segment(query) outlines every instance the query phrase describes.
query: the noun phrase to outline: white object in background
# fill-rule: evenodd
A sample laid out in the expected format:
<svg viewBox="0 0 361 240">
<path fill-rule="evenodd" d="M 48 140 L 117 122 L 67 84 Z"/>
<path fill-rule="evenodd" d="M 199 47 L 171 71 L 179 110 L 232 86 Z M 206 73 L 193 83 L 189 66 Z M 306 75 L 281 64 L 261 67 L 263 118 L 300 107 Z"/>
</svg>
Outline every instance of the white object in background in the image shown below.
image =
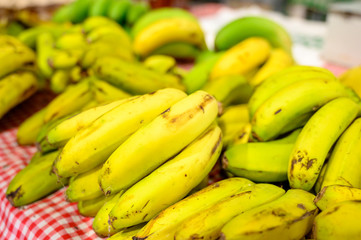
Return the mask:
<svg viewBox="0 0 361 240">
<path fill-rule="evenodd" d="M 0 8 L 15 9 L 20 9 L 28 7 L 43 7 L 52 5 L 65 4 L 70 2 L 74 0 L 0 0 Z"/>
<path fill-rule="evenodd" d="M 327 25 L 328 27 L 325 39 L 325 44 L 321 54 L 326 61 L 342 65 L 346 67 L 354 67 L 361 64 L 361 2 L 351 2 L 349 3 L 342 3 L 332 4 L 327 19 Z"/>
</svg>

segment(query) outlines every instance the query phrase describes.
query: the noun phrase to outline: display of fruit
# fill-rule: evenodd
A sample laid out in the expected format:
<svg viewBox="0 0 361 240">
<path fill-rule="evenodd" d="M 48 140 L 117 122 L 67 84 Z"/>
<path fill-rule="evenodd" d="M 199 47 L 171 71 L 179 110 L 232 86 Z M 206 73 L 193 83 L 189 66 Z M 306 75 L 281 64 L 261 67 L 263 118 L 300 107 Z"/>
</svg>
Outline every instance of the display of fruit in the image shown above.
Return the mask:
<svg viewBox="0 0 361 240">
<path fill-rule="evenodd" d="M 292 56 L 292 40 L 283 27 L 269 19 L 253 16 L 242 17 L 224 26 L 215 37 L 215 49 L 208 50 L 203 30 L 196 17 L 186 10 L 174 8 L 149 9 L 148 5 L 128 0 L 77 0 L 57 10 L 52 21 L 23 30 L 15 37 L 0 34 L 0 117 L 40 89 L 50 90 L 57 95 L 43 108 L 24 121 L 18 128 L 17 137 L 18 145 L 36 145 L 37 150 L 27 165 L 10 180 L 5 195 L 11 205 L 18 208 L 38 201 L 64 187 L 64 200 L 76 203 L 81 216 L 93 218 L 92 227 L 97 236 L 128 240 L 161 240 L 212 239 L 217 240 L 258 239 L 360 239 L 361 232 L 357 218 L 361 208 L 361 153 L 359 147 L 361 139 L 361 101 L 358 84 L 359 68 L 350 69 L 339 77 L 321 67 L 297 65 Z M 186 71 L 178 62 L 185 59 L 195 59 L 194 65 Z M 214 179 L 214 170 L 219 175 L 219 179 Z"/>
</svg>

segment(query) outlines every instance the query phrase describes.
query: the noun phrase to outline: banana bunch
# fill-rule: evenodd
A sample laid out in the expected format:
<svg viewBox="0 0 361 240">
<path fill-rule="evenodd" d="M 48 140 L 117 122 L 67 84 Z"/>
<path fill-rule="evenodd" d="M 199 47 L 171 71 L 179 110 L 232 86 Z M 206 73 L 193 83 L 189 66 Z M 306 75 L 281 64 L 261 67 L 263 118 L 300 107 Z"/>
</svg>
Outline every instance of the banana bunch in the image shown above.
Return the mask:
<svg viewBox="0 0 361 240">
<path fill-rule="evenodd" d="M 40 82 L 38 79 L 37 74 L 34 68 L 35 54 L 32 50 L 15 38 L 7 35 L 0 35 L 0 119 L 10 110 L 33 95 L 41 86 Z"/>
<path fill-rule="evenodd" d="M 142 58 L 144 58 L 150 55 L 159 54 L 172 56 L 176 58 L 187 59 L 193 59 L 203 50 L 207 50 L 203 32 L 196 18 L 190 13 L 182 9 L 170 8 L 163 8 L 159 9 L 153 10 L 143 15 L 134 25 L 131 30 L 131 35 L 133 39 L 133 49 L 134 53 Z"/>
<path fill-rule="evenodd" d="M 129 0 L 76 0 L 69 4 L 63 6 L 56 11 L 53 16 L 52 21 L 59 23 L 69 22 L 76 23 L 80 23 L 91 17 L 98 16 L 104 16 L 113 20 L 124 27 L 131 28 L 135 23 L 138 19 L 150 10 L 150 6 L 145 2 L 140 2 Z"/>
<path fill-rule="evenodd" d="M 351 88 L 361 97 L 360 79 L 361 79 L 361 66 L 357 66 L 349 69 L 343 73 L 339 77 L 340 81 L 347 86 L 348 86 Z"/>
</svg>

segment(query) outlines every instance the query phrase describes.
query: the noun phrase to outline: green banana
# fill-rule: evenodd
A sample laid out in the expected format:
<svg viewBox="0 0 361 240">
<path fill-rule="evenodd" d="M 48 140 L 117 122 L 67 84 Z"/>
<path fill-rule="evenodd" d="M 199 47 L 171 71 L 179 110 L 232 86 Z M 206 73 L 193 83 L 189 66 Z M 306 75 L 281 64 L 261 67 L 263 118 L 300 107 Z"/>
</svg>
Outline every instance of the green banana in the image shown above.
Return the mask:
<svg viewBox="0 0 361 240">
<path fill-rule="evenodd" d="M 154 50 L 151 54 L 152 55 L 164 55 L 171 56 L 177 59 L 188 60 L 194 59 L 201 53 L 201 49 L 198 48 L 198 47 L 188 43 L 182 42 L 172 42 L 174 43 L 169 43 L 162 46 Z"/>
<path fill-rule="evenodd" d="M 146 58 L 143 63 L 146 67 L 150 69 L 164 74 L 168 72 L 177 65 L 176 60 L 172 57 L 164 55 L 153 55 Z"/>
<path fill-rule="evenodd" d="M 36 61 L 37 67 L 38 67 L 42 76 L 46 78 L 50 78 L 53 73 L 53 70 L 51 66 L 50 61 L 52 55 L 54 51 L 54 42 L 55 42 L 54 38 L 51 33 L 47 32 L 43 32 L 39 34 L 36 43 L 37 56 Z"/>
<path fill-rule="evenodd" d="M 132 95 L 120 89 L 115 87 L 104 81 L 100 80 L 94 78 L 92 86 L 95 97 L 95 100 L 100 103 L 102 103 L 131 97 Z"/>
<path fill-rule="evenodd" d="M 212 96 L 203 91 L 197 91 L 172 105 L 165 111 L 148 124 L 133 134 L 122 144 L 116 149 L 104 164 L 99 177 L 100 186 L 106 195 L 128 188 L 155 169 L 160 165 L 179 152 L 196 138 L 215 120 L 218 113 L 218 103 Z M 153 159 L 149 162 L 149 156 Z M 168 144 L 165 149 L 164 144 Z"/>
<path fill-rule="evenodd" d="M 250 118 L 252 118 L 255 113 L 260 106 L 268 99 L 282 89 L 296 82 L 302 81 L 308 79 L 332 79 L 337 80 L 335 76 L 329 71 L 323 68 L 318 67 L 304 66 L 292 66 L 281 71 L 271 76 L 265 80 L 262 84 L 258 86 L 254 93 L 251 97 L 249 101 Z"/>
<path fill-rule="evenodd" d="M 320 240 L 352 240 L 361 238 L 361 231 L 359 221 L 359 217 L 361 213 L 361 201 L 347 201 L 335 204 L 326 209 L 317 216 L 314 221 L 313 228 L 313 238 Z"/>
<path fill-rule="evenodd" d="M 90 217 L 95 217 L 98 212 L 106 202 L 108 199 L 103 195 L 93 199 L 79 201 L 77 205 L 79 213 L 83 216 Z"/>
<path fill-rule="evenodd" d="M 98 211 L 95 217 L 92 225 L 93 229 L 98 236 L 103 237 L 108 237 L 115 234 L 115 233 L 119 231 L 112 228 L 108 221 L 109 219 L 109 214 L 112 209 L 116 204 L 119 199 L 123 193 L 124 192 L 120 192 L 115 195 L 104 197 L 106 198 L 105 202 L 101 208 Z"/>
<path fill-rule="evenodd" d="M 133 2 L 126 13 L 125 20 L 125 25 L 129 26 L 127 27 L 132 27 L 141 17 L 142 16 L 148 12 L 150 8 L 149 4 L 146 2 Z"/>
<path fill-rule="evenodd" d="M 146 224 L 132 239 L 137 240 L 145 239 L 149 240 L 160 239 L 165 240 L 170 239 L 174 239 L 174 235 L 179 225 L 188 219 L 190 219 L 197 214 L 214 205 L 220 201 L 245 190 L 254 183 L 249 180 L 242 178 L 229 178 L 212 184 L 205 188 L 193 194 L 169 207 L 164 210 Z"/>
<path fill-rule="evenodd" d="M 321 189 L 326 186 L 333 185 L 343 185 L 352 187 L 361 188 L 361 176 L 358 170 L 361 168 L 361 151 L 359 147 L 361 143 L 361 118 L 358 118 L 348 127 L 337 142 L 328 161 L 328 165 L 323 178 Z"/>
<path fill-rule="evenodd" d="M 92 17 L 95 16 L 106 16 L 106 14 L 108 10 L 109 5 L 109 1 L 107 0 L 98 0 L 94 1 L 92 5 L 91 5 L 89 9 L 88 16 Z"/>
<path fill-rule="evenodd" d="M 144 227 L 145 224 L 143 222 L 142 224 L 138 224 L 138 225 L 127 228 L 120 230 L 120 231 L 109 238 L 107 239 L 112 240 L 131 240 L 134 235 L 138 233 L 141 228 Z"/>
<path fill-rule="evenodd" d="M 57 176 L 51 173 L 52 164 L 58 154 L 57 151 L 45 155 L 41 157 L 42 159 L 31 163 L 24 168 L 18 173 L 15 176 L 11 181 L 6 191 L 6 196 L 9 201 L 13 206 L 18 207 L 30 204 L 43 198 L 67 184 L 67 180 L 65 179 L 59 183 Z"/>
<path fill-rule="evenodd" d="M 295 145 L 289 158 L 288 173 L 288 178 L 291 188 L 300 188 L 309 191 L 315 183 L 329 151 L 338 138 L 342 133 L 351 123 L 355 119 L 359 112 L 360 106 L 348 98 L 342 97 L 331 101 L 322 107 L 311 117 L 302 130 L 296 141 Z"/>
<path fill-rule="evenodd" d="M 95 76 L 108 82 L 126 91 L 136 94 L 143 94 L 147 93 L 152 92 L 159 89 L 171 87 L 172 88 L 177 88 L 183 90 L 184 88 L 179 82 L 178 78 L 172 76 L 159 73 L 148 69 L 144 66 L 142 64 L 129 62 L 120 59 L 109 57 L 105 57 L 97 60 L 92 68 L 94 70 Z"/>
<path fill-rule="evenodd" d="M 17 134 L 17 142 L 21 145 L 26 145 L 33 144 L 36 142 L 36 138 L 41 128 L 44 123 L 43 118 L 47 108 L 43 108 L 35 113 L 24 121 L 25 122 L 22 122 L 18 129 Z"/>
<path fill-rule="evenodd" d="M 270 202 L 277 199 L 282 196 L 285 192 L 282 188 L 269 184 L 256 184 L 220 201 L 207 209 L 203 210 L 186 221 L 180 226 L 175 234 L 174 239 L 205 239 L 214 240 L 220 237 L 222 227 L 234 217 L 248 210 Z"/>
<path fill-rule="evenodd" d="M 361 189 L 347 186 L 337 185 L 330 185 L 332 186 L 327 186 L 322 189 L 317 195 L 314 201 L 318 208 L 323 211 L 330 208 L 330 206 L 334 205 L 334 204 L 350 200 L 356 200 L 361 201 Z"/>
<path fill-rule="evenodd" d="M 101 165 L 97 167 L 88 171 L 80 174 L 74 177 L 74 178 L 69 184 L 69 186 L 66 191 L 66 197 L 68 201 L 73 202 L 77 202 L 81 201 L 94 199 L 103 195 L 98 183 L 98 176 L 100 172 L 102 166 Z"/>
<path fill-rule="evenodd" d="M 71 22 L 75 14 L 74 4 L 66 4 L 55 11 L 51 19 L 53 22 L 58 23 L 62 23 Z"/>
<path fill-rule="evenodd" d="M 11 73 L 28 64 L 32 64 L 35 60 L 35 53 L 29 48 L 15 38 L 10 36 L 4 36 L 0 35 L 0 41 L 3 42 L 4 46 L 8 46 L 6 51 L 6 49 L 1 50 L 0 59 L 1 64 L 0 73 L 0 78 L 5 76 L 10 73 Z"/>
<path fill-rule="evenodd" d="M 64 92 L 59 95 L 48 104 L 46 108 L 46 112 L 44 116 L 44 122 L 48 122 L 48 121 L 59 118 L 63 116 L 67 115 L 79 110 L 83 107 L 93 98 L 93 94 L 90 88 L 90 82 L 88 79 L 84 79 L 84 80 L 74 85 L 69 85 Z"/>
<path fill-rule="evenodd" d="M 217 34 L 215 40 L 215 48 L 220 51 L 228 49 L 240 42 L 250 37 L 258 36 L 266 39 L 270 42 L 273 47 L 278 47 L 282 48 L 288 52 L 291 52 L 292 40 L 290 36 L 286 30 L 282 26 L 270 19 L 264 17 L 256 16 L 247 16 L 235 20 L 229 23 L 223 27 Z"/>
<path fill-rule="evenodd" d="M 252 143 L 238 144 L 227 149 L 222 160 L 222 167 L 227 171 L 231 172 L 233 175 L 246 178 L 256 182 L 281 182 L 287 180 L 288 165 L 289 157 L 292 151 L 294 144 L 290 143 L 256 142 Z"/>
<path fill-rule="evenodd" d="M 108 10 L 106 15 L 111 19 L 117 22 L 117 23 L 122 24 L 125 22 L 126 14 L 129 9 L 131 5 L 131 1 L 129 0 L 111 0 Z"/>
<path fill-rule="evenodd" d="M 54 165 L 54 172 L 63 177 L 72 176 L 85 172 L 95 167 L 105 161 L 119 145 L 123 143 L 127 138 L 142 126 L 148 123 L 173 104 L 186 96 L 182 91 L 174 89 L 163 89 L 153 93 L 128 99 L 126 102 L 106 113 L 97 119 L 88 127 L 83 129 L 67 142 Z"/>
<path fill-rule="evenodd" d="M 238 239 L 277 239 L 281 240 L 298 239 L 302 239 L 311 229 L 313 221 L 318 212 L 317 207 L 313 204 L 314 195 L 301 189 L 290 189 L 281 197 L 271 202 L 252 209 L 240 214 L 225 224 L 221 231 L 222 231 L 222 235 L 221 239 L 233 240 Z"/>
<path fill-rule="evenodd" d="M 50 88 L 53 92 L 58 94 L 62 92 L 64 92 L 70 81 L 70 74 L 68 70 L 61 69 L 57 69 L 51 77 L 50 80 Z"/>
<path fill-rule="evenodd" d="M 166 8 L 155 9 L 144 14 L 134 25 L 131 30 L 131 35 L 133 38 L 145 28 L 154 23 L 155 23 L 160 20 L 174 18 L 179 18 L 177 17 L 185 18 L 196 21 L 198 20 L 189 12 L 183 9 L 179 8 L 170 8 L 164 7 Z"/>
<path fill-rule="evenodd" d="M 109 103 L 105 105 L 97 106 L 81 112 L 78 114 L 63 121 L 48 132 L 46 136 L 47 141 L 52 145 L 58 147 L 62 147 L 68 142 L 70 138 L 74 137 L 77 133 L 79 131 L 89 126 L 97 119 L 113 109 L 124 103 L 129 100 L 125 99 L 123 100 L 119 100 Z"/>
<path fill-rule="evenodd" d="M 308 79 L 302 81 L 296 82 L 284 88 L 277 92 L 263 103 L 254 114 L 251 121 L 253 129 L 252 135 L 260 141 L 266 141 L 277 138 L 281 134 L 297 128 L 304 125 L 309 118 L 317 109 L 332 100 L 338 97 L 352 97 L 349 91 L 349 89 L 342 85 L 340 82 L 328 79 Z"/>
<path fill-rule="evenodd" d="M 218 158 L 222 149 L 222 136 L 220 128 L 214 125 L 207 129 L 204 133 L 185 148 L 176 156 L 155 170 L 146 177 L 139 181 L 127 190 L 126 190 L 112 210 L 109 215 L 111 224 L 115 229 L 119 229 L 132 226 L 143 222 L 147 222 L 154 217 L 161 211 L 185 197 L 188 193 L 204 179 L 212 169 Z M 166 195 L 161 194 L 171 188 L 174 190 Z M 153 188 L 156 184 L 157 188 Z"/>
<path fill-rule="evenodd" d="M 36 77 L 33 73 L 26 71 L 18 71 L 20 72 L 15 72 L 6 76 L 0 80 L 0 119 L 10 110 L 14 107 L 28 98 L 35 93 L 38 89 L 38 81 Z"/>
<path fill-rule="evenodd" d="M 36 47 L 36 42 L 39 35 L 45 32 L 49 33 L 55 38 L 59 37 L 62 34 L 68 29 L 69 29 L 69 25 L 63 24 L 59 24 L 47 23 L 35 27 L 29 28 L 20 33 L 17 38 L 23 43 L 27 46 L 33 49 L 37 48 Z"/>
<path fill-rule="evenodd" d="M 216 54 L 212 55 L 203 61 L 196 63 L 194 67 L 188 72 L 183 80 L 183 84 L 187 87 L 186 88 L 187 93 L 192 93 L 202 88 L 207 82 L 209 78 L 209 75 L 213 67 L 223 54 L 223 52 L 221 52 Z"/>
</svg>

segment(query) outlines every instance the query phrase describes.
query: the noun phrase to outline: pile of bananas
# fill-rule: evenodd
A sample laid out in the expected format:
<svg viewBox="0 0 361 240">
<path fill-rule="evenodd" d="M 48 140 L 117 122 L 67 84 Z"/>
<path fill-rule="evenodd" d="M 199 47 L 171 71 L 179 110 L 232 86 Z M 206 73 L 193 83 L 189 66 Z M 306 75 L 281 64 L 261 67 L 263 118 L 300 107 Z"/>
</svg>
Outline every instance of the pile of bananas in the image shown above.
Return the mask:
<svg viewBox="0 0 361 240">
<path fill-rule="evenodd" d="M 12 76 L 26 73 L 39 84 L 36 76 L 29 70 L 37 71 L 40 78 L 50 79 L 51 88 L 60 94 L 44 108 L 25 121 L 19 128 L 17 141 L 21 144 L 36 144 L 38 149 L 28 165 L 14 177 L 7 188 L 6 195 L 13 206 L 18 207 L 32 203 L 66 186 L 65 198 L 69 201 L 78 203 L 79 212 L 85 216 L 94 217 L 93 228 L 98 235 L 112 239 L 155 240 L 180 239 L 359 239 L 361 234 L 356 215 L 361 212 L 360 144 L 361 140 L 360 100 L 356 69 L 345 74 L 339 79 L 326 69 L 307 66 L 296 66 L 291 53 L 291 41 L 287 32 L 277 24 L 262 17 L 245 17 L 228 24 L 217 35 L 215 42 L 216 52 L 207 51 L 203 33 L 196 19 L 184 10 L 167 8 L 151 11 L 144 15 L 126 31 L 117 23 L 124 23 L 125 13 L 111 19 L 105 18 L 104 1 L 97 1 L 97 13 L 88 18 L 88 10 L 84 10 L 74 24 L 53 24 L 39 26 L 22 32 L 18 37 L 24 44 L 13 38 L 0 36 L 6 58 L 15 58 L 10 65 L 0 69 L 1 83 Z M 227 178 L 208 186 L 208 176 L 218 161 Z M 196 58 L 196 65 L 188 72 L 176 66 L 176 59 Z M 80 7 L 90 6 L 91 0 L 79 0 L 59 11 L 56 17 Z M 123 9 L 129 1 L 111 1 L 116 9 Z M 36 63 L 35 69 L 27 67 L 27 63 Z M 19 102 L 20 96 L 17 100 L 8 105 L 12 107 Z M 37 86 L 28 88 L 35 92 Z M 36 54 L 30 48 L 36 49 Z"/>
</svg>

